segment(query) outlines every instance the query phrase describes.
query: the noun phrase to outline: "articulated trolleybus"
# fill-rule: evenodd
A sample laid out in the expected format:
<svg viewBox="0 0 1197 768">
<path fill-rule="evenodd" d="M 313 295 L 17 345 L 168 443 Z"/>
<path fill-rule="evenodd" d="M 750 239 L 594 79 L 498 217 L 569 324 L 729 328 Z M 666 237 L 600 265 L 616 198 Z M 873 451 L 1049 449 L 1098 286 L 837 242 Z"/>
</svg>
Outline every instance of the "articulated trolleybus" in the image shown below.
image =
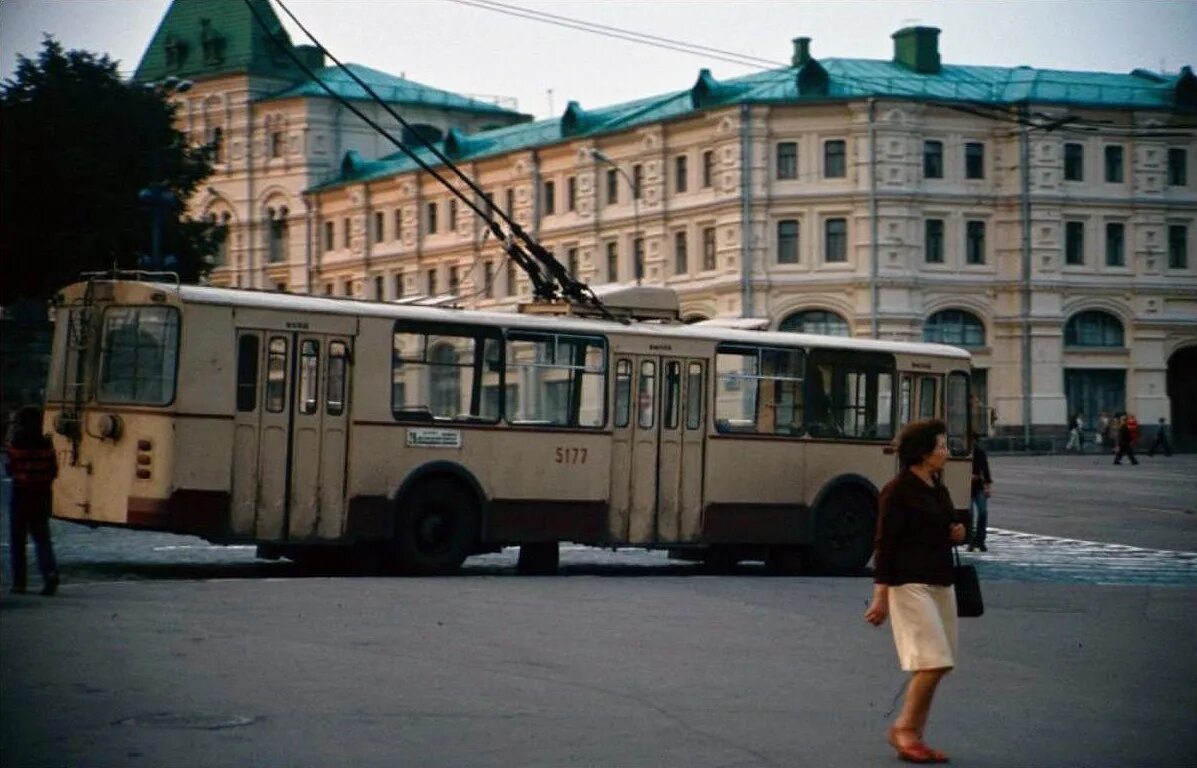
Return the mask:
<svg viewBox="0 0 1197 768">
<path fill-rule="evenodd" d="M 724 563 L 761 558 L 783 570 L 804 566 L 825 572 L 858 573 L 870 560 L 879 488 L 895 472 L 894 433 L 910 418 L 945 417 L 953 453 L 945 478 L 958 508 L 967 508 L 969 480 L 969 354 L 953 347 L 643 321 L 626 323 L 573 316 L 484 312 L 130 280 L 108 275 L 72 285 L 59 295 L 46 416 L 60 456 L 53 515 L 65 521 L 193 534 L 218 543 L 255 543 L 263 554 L 317 562 L 331 554 L 420 574 L 452 572 L 470 555 L 519 545 L 521 570 L 550 573 L 557 565 L 558 542 L 667 549 L 679 556 Z M 628 306 L 659 303 L 665 289 L 628 288 Z"/>
</svg>

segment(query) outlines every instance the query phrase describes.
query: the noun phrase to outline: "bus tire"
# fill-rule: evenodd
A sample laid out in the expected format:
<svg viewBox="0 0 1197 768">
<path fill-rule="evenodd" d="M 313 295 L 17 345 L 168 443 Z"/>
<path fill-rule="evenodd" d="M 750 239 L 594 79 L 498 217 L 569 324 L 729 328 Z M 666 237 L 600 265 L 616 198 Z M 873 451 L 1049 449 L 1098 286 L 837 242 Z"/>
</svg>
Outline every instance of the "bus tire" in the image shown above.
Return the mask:
<svg viewBox="0 0 1197 768">
<path fill-rule="evenodd" d="M 877 515 L 876 502 L 872 494 L 862 485 L 848 483 L 834 488 L 820 504 L 816 513 L 814 542 L 809 549 L 811 565 L 816 572 L 834 575 L 860 575 L 872 555 Z"/>
<path fill-rule="evenodd" d="M 526 543 L 521 545 L 516 568 L 517 573 L 524 575 L 554 575 L 558 572 L 559 560 L 559 549 L 557 541 L 545 542 Z"/>
<path fill-rule="evenodd" d="M 394 541 L 395 559 L 400 572 L 413 575 L 441 575 L 457 571 L 467 556 L 474 550 L 479 531 L 477 502 L 473 495 L 454 480 L 446 477 L 435 477 L 422 482 L 405 496 L 397 515 Z"/>
</svg>

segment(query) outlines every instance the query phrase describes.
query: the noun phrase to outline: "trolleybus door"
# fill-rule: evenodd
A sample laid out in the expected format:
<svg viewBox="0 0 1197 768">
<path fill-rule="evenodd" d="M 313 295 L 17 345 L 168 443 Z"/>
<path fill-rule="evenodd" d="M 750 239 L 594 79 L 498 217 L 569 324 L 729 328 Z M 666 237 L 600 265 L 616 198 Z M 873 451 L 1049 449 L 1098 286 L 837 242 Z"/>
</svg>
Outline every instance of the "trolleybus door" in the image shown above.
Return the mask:
<svg viewBox="0 0 1197 768">
<path fill-rule="evenodd" d="M 256 499 L 255 536 L 260 540 L 278 540 L 286 538 L 287 484 L 288 453 L 290 433 L 291 403 L 294 386 L 294 334 L 268 331 L 261 334 L 263 338 L 262 392 L 256 461 Z M 234 475 L 246 468 L 234 465 Z"/>
<path fill-rule="evenodd" d="M 674 541 L 693 536 L 698 529 L 701 504 L 702 420 L 701 400 L 705 378 L 705 362 L 652 356 L 629 356 L 616 359 L 616 385 L 611 494 L 611 533 L 615 538 L 632 543 L 650 543 L 661 540 Z M 687 396 L 698 397 L 697 416 L 688 404 Z"/>
<path fill-rule="evenodd" d="M 348 417 L 346 403 L 349 345 L 348 339 L 302 332 L 296 339 L 297 360 L 290 442 L 288 533 L 291 539 L 335 538 L 341 534 L 342 507 L 345 478 Z"/>
</svg>

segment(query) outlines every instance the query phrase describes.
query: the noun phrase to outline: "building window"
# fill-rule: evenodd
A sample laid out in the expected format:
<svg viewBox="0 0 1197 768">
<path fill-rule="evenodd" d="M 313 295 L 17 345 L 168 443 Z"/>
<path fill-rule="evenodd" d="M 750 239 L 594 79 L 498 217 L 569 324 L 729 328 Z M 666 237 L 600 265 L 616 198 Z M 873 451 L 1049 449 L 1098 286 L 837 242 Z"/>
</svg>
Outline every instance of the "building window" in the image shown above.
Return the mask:
<svg viewBox="0 0 1197 768">
<path fill-rule="evenodd" d="M 437 270 L 435 267 L 427 270 L 427 295 L 432 296 L 437 295 L 438 288 L 437 283 Z"/>
<path fill-rule="evenodd" d="M 674 167 L 674 185 L 676 193 L 686 193 L 688 186 L 688 166 L 687 156 L 683 155 L 675 156 Z"/>
<path fill-rule="evenodd" d="M 377 301 L 385 301 L 385 278 L 381 275 L 374 276 L 374 299 Z"/>
<path fill-rule="evenodd" d="M 438 229 L 437 202 L 429 202 L 426 206 L 427 234 L 436 234 Z"/>
<path fill-rule="evenodd" d="M 1106 223 L 1106 266 L 1120 267 L 1125 265 L 1125 226 L 1121 223 Z"/>
<path fill-rule="evenodd" d="M 842 218 L 832 218 L 825 221 L 825 261 L 829 263 L 846 261 L 847 244 L 846 219 Z"/>
<path fill-rule="evenodd" d="M 981 265 L 986 263 L 985 226 L 985 221 L 967 221 L 966 226 L 966 263 L 972 265 Z"/>
<path fill-rule="evenodd" d="M 674 274 L 681 275 L 688 274 L 689 269 L 688 264 L 688 240 L 686 231 L 682 230 L 675 233 L 674 241 L 675 259 L 675 267 Z"/>
<path fill-rule="evenodd" d="M 351 244 L 351 235 L 350 218 L 343 218 L 343 248 L 349 248 Z"/>
<path fill-rule="evenodd" d="M 644 255 L 644 239 L 640 237 L 633 238 L 633 268 L 634 276 L 638 281 L 643 277 Z"/>
<path fill-rule="evenodd" d="M 450 293 L 455 295 L 458 293 L 460 286 L 460 270 L 458 266 L 453 265 L 449 267 L 449 284 L 448 288 Z"/>
<path fill-rule="evenodd" d="M 984 179 L 984 144 L 977 142 L 970 142 L 965 144 L 965 175 L 966 179 Z"/>
<path fill-rule="evenodd" d="M 273 263 L 280 263 L 286 259 L 287 244 L 288 236 L 287 209 L 284 205 L 277 213 L 272 213 L 269 223 L 268 238 L 268 262 Z"/>
<path fill-rule="evenodd" d="M 545 215 L 551 215 L 555 214 L 555 181 L 545 181 L 543 185 L 543 207 Z"/>
<path fill-rule="evenodd" d="M 506 211 L 509 217 L 514 217 L 515 207 L 515 192 L 514 188 L 508 188 L 505 192 Z"/>
<path fill-rule="evenodd" d="M 961 310 L 943 310 L 932 315 L 924 322 L 923 341 L 933 343 L 941 343 L 967 347 L 983 347 L 985 343 L 985 330 L 982 321 L 976 316 L 969 312 Z"/>
<path fill-rule="evenodd" d="M 270 157 L 276 159 L 282 157 L 283 153 L 283 133 L 280 131 L 275 131 L 270 133 Z"/>
<path fill-rule="evenodd" d="M 609 168 L 606 172 L 606 201 L 609 206 L 618 202 L 618 174 L 617 170 L 613 168 Z"/>
<path fill-rule="evenodd" d="M 392 232 L 394 240 L 398 240 L 401 238 L 402 228 L 402 218 L 400 209 L 395 209 L 393 213 L 393 228 Z"/>
<path fill-rule="evenodd" d="M 493 284 L 495 275 L 494 268 L 494 261 L 488 260 L 483 263 L 483 284 L 481 294 L 484 298 L 490 299 L 494 297 Z"/>
<path fill-rule="evenodd" d="M 1123 326 L 1117 318 L 1107 312 L 1090 310 L 1073 315 L 1065 325 L 1065 345 L 1077 347 L 1123 347 Z"/>
<path fill-rule="evenodd" d="M 447 231 L 451 232 L 457 228 L 457 221 L 458 207 L 457 200 L 451 199 L 448 203 L 448 223 Z"/>
<path fill-rule="evenodd" d="M 846 176 L 846 142 L 842 140 L 829 140 L 824 143 L 824 178 L 842 178 Z"/>
<path fill-rule="evenodd" d="M 402 271 L 394 275 L 393 284 L 394 282 L 394 299 L 402 299 L 404 295 L 404 277 Z"/>
<path fill-rule="evenodd" d="M 1168 230 L 1168 265 L 1170 269 L 1187 269 L 1187 236 L 1188 226 L 1183 225 L 1169 225 Z"/>
<path fill-rule="evenodd" d="M 383 212 L 374 212 L 374 242 L 379 243 L 384 240 L 385 230 L 385 218 Z"/>
<path fill-rule="evenodd" d="M 224 151 L 223 128 L 218 126 L 213 128 L 210 134 L 209 145 L 212 162 L 218 164 L 224 162 Z"/>
<path fill-rule="evenodd" d="M 577 247 L 571 247 L 567 249 L 567 267 L 569 275 L 576 279 L 579 273 L 579 256 Z"/>
<path fill-rule="evenodd" d="M 1078 143 L 1066 143 L 1064 146 L 1064 179 L 1067 181 L 1083 181 L 1083 172 L 1084 158 L 1083 145 Z"/>
<path fill-rule="evenodd" d="M 1119 145 L 1107 145 L 1104 150 L 1105 158 L 1105 181 L 1108 183 L 1123 183 L 1123 147 Z"/>
<path fill-rule="evenodd" d="M 325 235 L 324 241 L 325 251 L 330 251 L 334 249 L 335 245 L 335 229 L 334 222 L 330 221 L 326 221 L 324 225 Z"/>
<path fill-rule="evenodd" d="M 777 236 L 778 243 L 777 260 L 779 264 L 799 264 L 799 222 L 793 219 L 778 221 Z"/>
<path fill-rule="evenodd" d="M 924 178 L 931 179 L 943 179 L 943 142 L 935 140 L 929 140 L 924 142 L 923 161 L 923 172 Z"/>
<path fill-rule="evenodd" d="M 638 200 L 642 199 L 643 181 L 643 166 L 640 164 L 634 164 L 632 170 L 632 195 L 633 199 Z"/>
<path fill-rule="evenodd" d="M 1187 185 L 1187 151 L 1183 148 L 1169 148 L 1167 158 L 1167 182 L 1169 186 L 1183 186 Z"/>
<path fill-rule="evenodd" d="M 942 264 L 944 260 L 944 219 L 926 219 L 925 224 L 925 262 L 931 264 Z"/>
<path fill-rule="evenodd" d="M 716 269 L 716 233 L 714 227 L 707 227 L 702 230 L 703 254 L 703 271 L 711 271 Z"/>
<path fill-rule="evenodd" d="M 713 150 L 708 150 L 702 153 L 702 188 L 709 188 L 713 186 L 714 158 L 714 154 Z"/>
<path fill-rule="evenodd" d="M 576 210 L 577 198 L 577 181 L 576 177 L 572 176 L 567 179 L 567 210 L 572 212 Z"/>
<path fill-rule="evenodd" d="M 618 281 L 618 254 L 617 243 L 613 241 L 606 244 L 606 274 L 608 282 L 614 282 Z"/>
<path fill-rule="evenodd" d="M 1084 222 L 1071 221 L 1065 223 L 1065 256 L 1067 265 L 1084 265 Z"/>
<path fill-rule="evenodd" d="M 518 287 L 517 281 L 516 264 L 508 258 L 506 262 L 505 274 L 508 297 L 517 295 Z"/>
<path fill-rule="evenodd" d="M 795 313 L 785 318 L 779 325 L 779 331 L 805 333 L 846 337 L 851 335 L 848 323 L 844 318 L 835 313 L 822 310 L 807 310 Z"/>
<path fill-rule="evenodd" d="M 797 142 L 781 142 L 777 144 L 776 153 L 776 158 L 777 168 L 776 173 L 779 180 L 798 179 L 797 152 Z"/>
</svg>

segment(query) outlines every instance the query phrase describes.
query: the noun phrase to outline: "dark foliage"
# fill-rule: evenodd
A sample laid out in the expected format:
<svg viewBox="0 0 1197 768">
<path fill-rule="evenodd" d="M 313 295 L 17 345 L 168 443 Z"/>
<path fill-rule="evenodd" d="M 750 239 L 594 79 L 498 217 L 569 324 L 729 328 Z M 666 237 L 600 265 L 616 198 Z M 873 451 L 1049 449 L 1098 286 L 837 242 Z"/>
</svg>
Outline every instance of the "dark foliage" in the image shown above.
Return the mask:
<svg viewBox="0 0 1197 768">
<path fill-rule="evenodd" d="M 58 42 L 48 36 L 36 60 L 19 56 L 16 74 L 0 86 L 0 252 L 5 277 L 0 283 L 0 300 L 4 305 L 21 298 L 42 299 L 87 270 L 150 268 L 152 207 L 142 202 L 140 193 L 156 184 L 184 202 L 211 172 L 209 148 L 192 146 L 173 124 L 175 110 L 160 89 L 120 80 L 116 64 L 106 56 L 82 51 L 64 51 Z M 193 281 L 208 270 L 209 255 L 215 251 L 212 229 L 205 223 L 188 219 L 180 203 L 164 209 L 161 246 L 162 267 L 179 273 L 183 281 Z"/>
</svg>

